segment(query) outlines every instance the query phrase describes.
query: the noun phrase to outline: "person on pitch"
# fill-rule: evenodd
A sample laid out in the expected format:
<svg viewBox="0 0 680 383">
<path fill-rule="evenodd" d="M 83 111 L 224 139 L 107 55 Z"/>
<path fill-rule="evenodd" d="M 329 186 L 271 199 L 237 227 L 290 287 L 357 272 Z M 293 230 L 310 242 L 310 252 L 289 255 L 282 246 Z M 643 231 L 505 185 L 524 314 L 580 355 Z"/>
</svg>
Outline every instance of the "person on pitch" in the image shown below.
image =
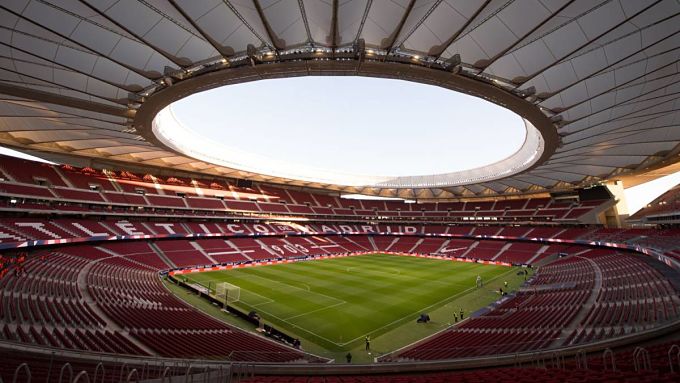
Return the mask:
<svg viewBox="0 0 680 383">
<path fill-rule="evenodd" d="M 367 335 L 365 338 L 365 350 L 370 352 L 370 336 Z"/>
</svg>

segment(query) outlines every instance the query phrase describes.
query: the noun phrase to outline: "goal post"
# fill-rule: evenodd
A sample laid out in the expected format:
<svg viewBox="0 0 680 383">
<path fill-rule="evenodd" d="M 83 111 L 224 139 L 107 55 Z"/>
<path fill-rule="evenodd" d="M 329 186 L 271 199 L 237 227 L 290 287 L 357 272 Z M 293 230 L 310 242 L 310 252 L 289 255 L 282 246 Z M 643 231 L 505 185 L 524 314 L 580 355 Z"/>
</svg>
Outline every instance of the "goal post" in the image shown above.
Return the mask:
<svg viewBox="0 0 680 383">
<path fill-rule="evenodd" d="M 240 287 L 227 282 L 223 282 L 221 283 L 217 283 L 215 287 L 215 296 L 219 299 L 226 303 L 231 303 L 236 302 L 240 300 Z"/>
</svg>

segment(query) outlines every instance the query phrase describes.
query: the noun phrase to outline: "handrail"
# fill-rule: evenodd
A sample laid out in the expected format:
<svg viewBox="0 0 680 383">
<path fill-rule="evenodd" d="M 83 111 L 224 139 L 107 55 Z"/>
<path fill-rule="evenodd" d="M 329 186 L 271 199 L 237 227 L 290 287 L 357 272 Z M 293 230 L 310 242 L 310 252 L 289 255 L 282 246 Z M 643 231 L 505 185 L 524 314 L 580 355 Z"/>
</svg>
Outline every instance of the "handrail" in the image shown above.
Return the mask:
<svg viewBox="0 0 680 383">
<path fill-rule="evenodd" d="M 86 371 L 85 372 L 84 370 L 79 373 L 76 376 L 72 383 L 79 383 L 80 379 L 83 377 L 85 378 L 85 382 L 87 383 L 91 383 L 90 382 L 89 376 Z"/>
<path fill-rule="evenodd" d="M 193 368 L 192 364 L 189 363 L 187 368 L 185 372 L 185 383 L 189 382 L 189 377 L 191 374 L 192 366 Z M 193 382 L 193 377 L 192 375 L 191 382 Z"/>
<path fill-rule="evenodd" d="M 608 371 L 607 356 L 609 355 L 611 363 L 611 371 L 615 371 L 617 370 L 616 366 L 615 355 L 611 348 L 608 348 L 604 350 L 602 358 L 603 358 L 603 364 L 605 371 Z"/>
<path fill-rule="evenodd" d="M 18 375 L 20 370 L 24 370 L 26 372 L 28 379 L 27 383 L 30 383 L 32 378 L 32 374 L 31 373 L 30 368 L 27 363 L 21 363 L 15 370 L 13 377 L 12 383 L 16 383 L 17 381 Z"/>
<path fill-rule="evenodd" d="M 62 383 L 63 376 L 64 370 L 65 369 L 68 367 L 67 371 L 69 372 L 69 377 L 67 381 L 67 383 L 69 383 L 72 381 L 73 377 L 73 369 L 70 363 L 66 362 L 62 367 L 60 371 L 59 379 L 59 383 Z"/>
<path fill-rule="evenodd" d="M 601 352 L 607 347 L 611 348 L 622 347 L 659 337 L 680 330 L 680 319 L 653 329 L 646 330 L 616 338 L 580 345 L 529 353 L 523 352 L 501 355 L 493 355 L 481 357 L 462 358 L 450 360 L 366 364 L 341 365 L 331 364 L 282 364 L 250 363 L 256 372 L 266 371 L 283 375 L 292 374 L 318 375 L 323 374 L 353 374 L 386 372 L 398 370 L 416 372 L 453 370 L 496 366 L 521 365 L 528 362 L 533 358 L 554 353 L 566 357 L 572 356 L 579 350 L 584 350 L 588 353 Z M 229 362 L 194 359 L 190 361 L 170 358 L 117 355 L 109 355 L 84 351 L 68 350 L 62 350 L 54 355 L 63 359 L 79 361 L 85 361 L 95 364 L 99 362 L 119 364 L 124 363 L 135 365 L 140 365 L 147 362 L 155 366 L 159 366 L 159 372 L 166 366 L 180 362 L 185 363 L 190 362 L 196 367 L 202 368 L 207 365 L 217 367 L 221 365 L 228 368 Z M 0 349 L 5 348 L 14 352 L 18 351 L 34 353 L 38 355 L 48 356 L 54 354 L 56 349 L 5 341 L 0 341 Z M 172 368 L 166 367 L 165 376 L 169 376 Z"/>
<path fill-rule="evenodd" d="M 169 366 L 164 369 L 160 379 L 161 379 L 161 383 L 165 383 L 167 375 L 167 373 L 172 369 Z"/>
<path fill-rule="evenodd" d="M 54 363 L 54 357 L 56 353 L 57 352 L 53 351 L 50 354 L 49 365 L 46 379 L 47 381 L 51 381 L 52 374 L 52 370 Z"/>
<path fill-rule="evenodd" d="M 102 376 L 101 377 L 101 383 L 104 383 L 105 377 L 105 368 L 102 362 L 101 362 L 97 364 L 97 365 L 94 372 L 93 383 L 97 383 L 97 380 L 100 369 L 101 369 Z"/>
<path fill-rule="evenodd" d="M 139 380 L 139 375 L 137 369 L 133 368 L 129 373 L 127 376 L 126 381 L 126 383 L 130 383 L 133 376 L 133 374 L 135 378 L 135 382 L 137 383 L 141 380 Z"/>
<path fill-rule="evenodd" d="M 588 366 L 587 355 L 586 351 L 583 349 L 579 349 L 575 355 L 575 359 L 577 366 L 577 368 L 581 369 L 588 370 Z"/>
<path fill-rule="evenodd" d="M 147 362 L 145 362 L 142 368 L 141 379 L 142 380 L 146 380 L 148 377 L 149 371 L 149 363 Z"/>
<path fill-rule="evenodd" d="M 258 374 L 289 375 L 349 374 L 363 374 L 370 375 L 375 374 L 466 370 L 493 366 L 491 365 L 471 365 L 453 366 L 436 370 L 420 369 L 403 369 L 395 368 L 401 364 L 383 365 L 358 365 L 364 369 L 351 369 L 347 371 L 341 366 L 327 366 L 335 369 L 317 370 L 307 371 L 296 369 L 290 371 L 268 370 L 272 365 L 265 365 L 245 362 L 241 363 L 206 365 L 195 365 L 182 363 L 166 367 L 161 375 L 151 380 L 164 383 L 172 376 L 176 378 L 169 381 L 181 381 L 184 374 L 184 382 L 204 381 L 237 382 L 244 379 L 252 378 Z M 526 367 L 548 369 L 566 369 L 565 355 L 557 352 L 551 353 L 533 353 L 525 359 L 516 354 L 517 359 L 514 367 L 519 368 Z M 631 366 L 635 372 L 651 371 L 653 367 L 651 353 L 643 347 L 636 347 L 632 353 Z M 572 357 L 576 368 L 586 370 L 590 369 L 589 362 L 599 357 L 593 351 L 582 348 Z M 617 353 L 610 348 L 606 348 L 601 354 L 602 362 L 602 370 L 607 372 L 618 371 L 617 358 Z M 125 365 L 121 369 L 126 373 L 119 381 L 112 377 L 111 381 L 123 383 L 141 382 L 140 367 Z M 678 373 L 677 367 L 680 363 L 680 345 L 673 344 L 668 347 L 667 353 L 670 373 Z M 27 377 L 26 381 L 30 382 L 32 378 L 30 367 L 28 363 L 22 363 L 15 370 L 12 382 L 24 381 L 19 377 L 23 371 Z M 66 381 L 70 383 L 83 382 L 93 382 L 89 375 L 85 376 L 81 370 L 72 380 L 68 375 Z M 60 382 L 67 375 L 72 374 L 73 368 L 70 363 L 64 363 L 60 372 Z M 95 366 L 95 374 L 98 380 L 103 381 L 104 362 Z M 305 367 L 315 367 L 311 364 Z M 421 365 L 428 365 L 426 361 Z M 501 364 L 494 367 L 504 366 Z"/>
<path fill-rule="evenodd" d="M 564 369 L 565 366 L 564 357 L 563 355 L 560 355 L 555 352 L 552 352 L 550 356 L 550 363 L 552 368 Z"/>
<path fill-rule="evenodd" d="M 673 354 L 672 354 L 674 350 L 677 350 L 675 356 L 676 357 L 678 362 L 678 366 L 680 367 L 680 348 L 677 344 L 673 344 L 669 349 L 668 352 L 668 356 L 669 366 L 671 373 L 675 373 L 675 365 L 673 362 Z"/>
<path fill-rule="evenodd" d="M 634 370 L 637 372 L 644 370 L 651 370 L 651 360 L 649 352 L 644 348 L 639 346 L 634 349 L 633 356 Z"/>
<path fill-rule="evenodd" d="M 130 370 L 127 362 L 126 362 L 121 365 L 120 370 L 118 382 L 122 382 L 123 381 L 124 371 L 127 373 Z"/>
</svg>

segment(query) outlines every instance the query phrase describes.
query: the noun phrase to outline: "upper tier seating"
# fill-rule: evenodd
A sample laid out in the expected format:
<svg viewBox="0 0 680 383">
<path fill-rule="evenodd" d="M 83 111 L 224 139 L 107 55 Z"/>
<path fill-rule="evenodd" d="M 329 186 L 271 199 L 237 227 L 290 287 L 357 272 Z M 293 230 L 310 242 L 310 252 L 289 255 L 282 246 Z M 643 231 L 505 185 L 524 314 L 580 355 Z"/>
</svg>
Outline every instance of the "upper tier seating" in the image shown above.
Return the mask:
<svg viewBox="0 0 680 383">
<path fill-rule="evenodd" d="M 307 233 L 311 231 L 342 233 L 402 233 L 416 236 L 422 234 L 442 234 L 525 238 L 531 240 L 537 239 L 582 240 L 632 244 L 656 249 L 671 258 L 680 260 L 680 242 L 676 230 L 626 229 L 606 229 L 573 227 L 455 226 L 405 224 L 394 225 L 258 223 L 257 224 L 220 222 L 181 222 L 153 221 L 147 222 L 111 217 L 97 221 L 85 219 L 61 218 L 56 219 L 34 218 L 6 218 L 0 218 L 0 244 L 30 240 L 45 240 L 123 235 L 127 236 L 150 235 L 164 236 L 178 234 L 218 234 L 231 235 Z M 507 244 L 502 241 L 485 239 L 477 241 L 457 243 L 455 238 L 447 248 L 470 247 L 463 253 L 455 253 L 456 256 L 518 264 L 533 263 L 566 249 L 555 244 L 545 247 L 539 244 Z M 382 251 L 432 253 L 442 247 L 443 243 L 437 246 L 426 238 L 405 237 L 398 240 L 376 237 L 372 241 L 367 238 L 355 238 L 346 246 L 346 240 L 333 244 L 338 247 L 335 252 L 354 251 Z M 256 259 L 274 258 L 278 256 L 289 256 L 284 247 L 292 245 L 286 241 L 279 243 L 275 240 L 271 244 L 284 249 L 280 251 L 270 247 L 260 239 L 245 240 L 246 253 L 253 253 Z M 214 261 L 209 254 L 206 263 L 220 263 L 228 260 Z M 189 261 L 179 261 L 183 265 L 188 265 Z M 198 259 L 204 258 L 199 252 Z"/>
<path fill-rule="evenodd" d="M 32 161 L 9 156 L 1 156 L 1 163 L 0 170 L 8 177 L 18 182 L 30 184 L 37 184 L 59 186 L 67 187 L 68 186 L 60 174 L 57 167 L 49 164 Z"/>
<path fill-rule="evenodd" d="M 597 208 L 607 201 L 575 203 L 560 203 L 547 199 L 519 199 L 503 201 L 480 201 L 412 204 L 399 201 L 347 200 L 333 196 L 259 185 L 252 189 L 238 187 L 218 181 L 136 174 L 128 171 L 101 171 L 89 168 L 78 168 L 45 164 L 1 156 L 0 172 L 5 175 L 0 180 L 0 195 L 39 199 L 49 199 L 49 203 L 43 202 L 41 209 L 67 211 L 88 211 L 99 208 L 105 214 L 110 203 L 114 211 L 120 211 L 120 205 L 149 207 L 141 210 L 127 210 L 139 214 L 159 214 L 158 209 L 165 209 L 159 213 L 190 215 L 200 214 L 208 216 L 218 214 L 226 216 L 235 212 L 253 212 L 270 214 L 295 215 L 376 216 L 410 219 L 414 217 L 459 219 L 470 218 L 481 220 L 485 217 L 493 217 L 497 220 L 544 220 L 577 218 Z M 17 203 L 8 206 L 15 209 L 34 208 Z M 84 203 L 86 207 L 78 205 Z"/>
<path fill-rule="evenodd" d="M 675 186 L 638 211 L 633 214 L 628 220 L 635 222 L 648 222 L 653 223 L 655 218 L 677 214 L 680 210 L 680 185 Z"/>
</svg>

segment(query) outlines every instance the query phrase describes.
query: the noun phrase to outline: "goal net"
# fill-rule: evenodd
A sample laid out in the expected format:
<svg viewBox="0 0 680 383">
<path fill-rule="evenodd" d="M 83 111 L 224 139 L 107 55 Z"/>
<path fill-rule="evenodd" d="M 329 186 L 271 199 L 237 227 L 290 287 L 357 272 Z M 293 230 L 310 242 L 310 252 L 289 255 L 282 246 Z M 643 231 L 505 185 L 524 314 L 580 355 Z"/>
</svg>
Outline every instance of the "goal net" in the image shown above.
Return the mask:
<svg viewBox="0 0 680 383">
<path fill-rule="evenodd" d="M 216 284 L 215 293 L 216 297 L 217 297 L 223 301 L 230 303 L 239 301 L 240 297 L 240 287 L 226 282 Z"/>
</svg>

